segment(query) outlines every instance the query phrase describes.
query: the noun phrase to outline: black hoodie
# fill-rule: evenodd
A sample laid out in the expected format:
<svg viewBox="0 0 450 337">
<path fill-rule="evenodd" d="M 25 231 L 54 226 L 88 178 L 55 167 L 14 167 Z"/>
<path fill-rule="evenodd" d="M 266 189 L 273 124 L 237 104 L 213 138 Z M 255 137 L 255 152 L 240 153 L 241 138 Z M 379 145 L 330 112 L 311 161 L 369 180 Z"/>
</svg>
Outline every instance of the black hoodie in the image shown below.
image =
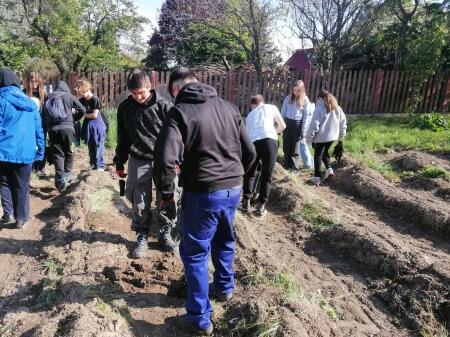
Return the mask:
<svg viewBox="0 0 450 337">
<path fill-rule="evenodd" d="M 0 88 L 8 86 L 15 86 L 20 88 L 20 85 L 19 80 L 16 74 L 11 70 L 7 68 L 3 68 L 1 69 L 0 70 Z"/>
<path fill-rule="evenodd" d="M 76 97 L 72 95 L 68 86 L 64 81 L 57 81 L 54 85 L 52 94 L 48 95 L 48 100 L 56 96 L 61 96 L 68 118 L 62 122 L 57 124 L 53 124 L 48 114 L 44 105 L 43 109 L 44 123 L 47 130 L 58 130 L 70 128 L 73 128 L 74 122 L 79 120 L 83 117 L 86 112 L 85 108 L 79 101 Z M 72 113 L 72 108 L 75 109 L 75 113 Z"/>
<path fill-rule="evenodd" d="M 162 194 L 164 200 L 172 198 L 176 166 L 181 167 L 180 184 L 188 192 L 209 192 L 241 186 L 244 172 L 248 170 L 256 157 L 254 146 L 249 137 L 244 123 L 238 110 L 235 106 L 218 97 L 215 89 L 207 85 L 196 82 L 185 85 L 176 98 L 175 105 L 169 112 L 157 141 L 155 156 L 154 178 L 155 184 Z"/>
</svg>

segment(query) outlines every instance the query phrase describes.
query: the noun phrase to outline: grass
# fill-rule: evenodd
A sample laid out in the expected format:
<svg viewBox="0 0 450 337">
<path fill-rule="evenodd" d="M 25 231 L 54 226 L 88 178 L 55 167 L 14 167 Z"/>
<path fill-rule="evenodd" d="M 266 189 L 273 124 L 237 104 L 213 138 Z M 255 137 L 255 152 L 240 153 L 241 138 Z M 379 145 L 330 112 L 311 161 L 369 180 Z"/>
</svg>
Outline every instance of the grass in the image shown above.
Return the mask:
<svg viewBox="0 0 450 337">
<path fill-rule="evenodd" d="M 279 336 L 282 329 L 282 322 L 276 319 L 266 322 L 261 322 L 251 323 L 247 322 L 245 318 L 244 318 L 237 321 L 232 329 L 230 329 L 231 335 L 236 334 L 251 337 L 249 336 L 256 337 L 274 337 Z"/>
<path fill-rule="evenodd" d="M 396 167 L 391 164 L 383 162 L 378 155 L 394 151 L 412 150 L 412 149 L 430 152 L 450 152 L 450 132 L 446 130 L 436 132 L 429 130 L 423 130 L 412 126 L 408 121 L 408 117 L 394 117 L 374 118 L 366 117 L 364 118 L 353 118 L 348 121 L 347 135 L 344 141 L 345 151 L 349 153 L 356 159 L 382 174 L 387 178 L 391 180 L 395 180 L 399 179 L 402 173 Z M 450 123 L 450 116 L 446 115 L 445 117 Z"/>
<path fill-rule="evenodd" d="M 324 214 L 323 213 L 324 208 L 320 206 L 317 202 L 311 201 L 303 205 L 303 209 L 300 215 L 308 222 L 312 229 L 317 229 L 322 230 L 331 227 L 337 223 Z"/>
<path fill-rule="evenodd" d="M 105 144 L 106 148 L 111 149 L 115 149 L 117 142 L 117 109 L 111 107 L 107 107 L 102 110 L 103 115 L 108 119 L 109 124 L 109 128 Z"/>
<path fill-rule="evenodd" d="M 94 212 L 102 212 L 108 204 L 113 198 L 113 193 L 114 193 L 111 189 L 105 188 L 93 192 L 91 196 L 91 211 Z"/>
<path fill-rule="evenodd" d="M 445 169 L 441 167 L 437 166 L 427 166 L 418 172 L 419 175 L 430 178 L 442 178 L 448 180 L 450 180 L 450 173 Z"/>
<path fill-rule="evenodd" d="M 45 278 L 43 281 L 42 286 L 42 290 L 37 299 L 38 305 L 40 308 L 45 309 L 49 309 L 53 307 L 56 301 L 59 287 L 59 279 L 51 278 Z"/>
<path fill-rule="evenodd" d="M 7 324 L 1 324 L 0 327 L 0 337 L 12 337 L 20 325 L 20 321 L 16 322 Z"/>
<path fill-rule="evenodd" d="M 53 259 L 49 259 L 45 261 L 41 264 L 43 265 L 45 274 L 53 277 L 60 276 L 63 274 L 64 266 L 58 261 Z"/>
<path fill-rule="evenodd" d="M 245 284 L 261 284 L 282 290 L 283 294 L 282 300 L 290 302 L 305 300 L 311 303 L 316 304 L 324 311 L 331 320 L 336 321 L 340 320 L 340 315 L 332 305 L 322 294 L 320 289 L 311 294 L 306 293 L 302 287 L 298 284 L 293 276 L 287 273 L 279 272 L 269 275 L 264 275 L 262 272 L 258 271 L 254 273 L 245 276 L 240 280 Z"/>
</svg>

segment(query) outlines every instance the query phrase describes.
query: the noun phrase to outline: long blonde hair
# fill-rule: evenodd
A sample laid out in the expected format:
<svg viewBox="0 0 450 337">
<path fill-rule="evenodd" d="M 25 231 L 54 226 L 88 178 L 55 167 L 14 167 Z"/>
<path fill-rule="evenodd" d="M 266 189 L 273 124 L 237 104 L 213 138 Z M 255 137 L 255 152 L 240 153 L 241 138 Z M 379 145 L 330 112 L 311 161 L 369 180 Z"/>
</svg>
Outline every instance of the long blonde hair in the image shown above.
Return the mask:
<svg viewBox="0 0 450 337">
<path fill-rule="evenodd" d="M 41 106 L 43 105 L 45 97 L 45 93 L 42 78 L 40 74 L 36 72 L 29 72 L 31 73 L 27 73 L 25 80 L 25 86 L 24 84 L 25 89 L 25 93 L 30 97 L 34 97 L 33 92 L 33 88 L 31 84 L 31 80 L 37 80 L 38 82 L 38 91 L 39 97 L 38 97 L 40 105 Z"/>
<path fill-rule="evenodd" d="M 327 107 L 327 111 L 328 113 L 338 108 L 339 106 L 337 100 L 334 95 L 331 94 L 331 93 L 324 89 L 321 89 L 318 95 L 318 97 L 324 99 L 325 103 Z"/>
<path fill-rule="evenodd" d="M 290 100 L 290 104 L 292 104 L 296 101 L 299 108 L 303 107 L 305 95 L 305 89 L 304 82 L 301 80 L 299 80 L 295 82 L 291 91 Z M 300 96 L 298 97 L 295 96 L 294 92 L 294 88 L 296 88 L 297 86 L 300 90 Z"/>
</svg>

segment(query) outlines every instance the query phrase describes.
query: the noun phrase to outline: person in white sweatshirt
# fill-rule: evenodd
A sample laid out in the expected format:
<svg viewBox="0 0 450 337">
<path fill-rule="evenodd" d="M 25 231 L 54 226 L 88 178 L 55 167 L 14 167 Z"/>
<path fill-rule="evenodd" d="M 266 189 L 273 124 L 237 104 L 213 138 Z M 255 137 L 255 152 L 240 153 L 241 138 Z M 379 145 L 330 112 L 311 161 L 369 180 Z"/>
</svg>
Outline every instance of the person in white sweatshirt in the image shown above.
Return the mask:
<svg viewBox="0 0 450 337">
<path fill-rule="evenodd" d="M 307 140 L 313 144 L 314 152 L 314 176 L 309 180 L 316 185 L 320 185 L 321 179 L 321 162 L 324 162 L 326 169 L 324 179 L 332 177 L 334 173 L 331 167 L 331 160 L 328 152 L 333 142 L 337 140 L 342 141 L 346 134 L 347 123 L 345 115 L 334 96 L 326 90 L 322 89 L 319 93 L 311 123 L 307 133 Z"/>
</svg>

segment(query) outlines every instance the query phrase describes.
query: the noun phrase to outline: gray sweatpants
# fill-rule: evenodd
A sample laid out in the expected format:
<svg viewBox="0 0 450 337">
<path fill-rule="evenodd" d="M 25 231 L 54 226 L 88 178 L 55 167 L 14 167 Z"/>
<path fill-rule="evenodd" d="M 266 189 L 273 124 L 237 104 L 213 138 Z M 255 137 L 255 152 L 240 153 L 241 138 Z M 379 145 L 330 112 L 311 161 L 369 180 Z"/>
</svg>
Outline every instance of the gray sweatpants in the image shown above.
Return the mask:
<svg viewBox="0 0 450 337">
<path fill-rule="evenodd" d="M 128 164 L 128 172 L 125 193 L 126 198 L 132 203 L 132 228 L 138 232 L 145 234 L 148 234 L 152 219 L 151 207 L 152 197 L 152 174 L 153 162 L 150 160 L 142 160 L 132 156 L 130 156 Z"/>
</svg>

